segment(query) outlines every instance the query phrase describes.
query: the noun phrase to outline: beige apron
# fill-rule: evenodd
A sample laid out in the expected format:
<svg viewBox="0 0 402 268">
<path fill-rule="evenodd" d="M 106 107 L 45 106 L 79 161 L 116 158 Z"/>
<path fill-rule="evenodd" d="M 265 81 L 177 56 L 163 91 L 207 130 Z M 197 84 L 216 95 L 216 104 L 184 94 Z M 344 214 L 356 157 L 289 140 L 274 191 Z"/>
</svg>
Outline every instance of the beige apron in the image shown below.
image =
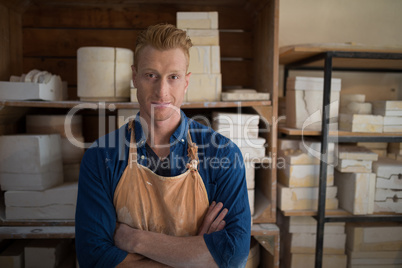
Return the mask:
<svg viewBox="0 0 402 268">
<path fill-rule="evenodd" d="M 192 143 L 190 135 L 188 133 L 188 153 L 192 164 L 188 164 L 186 172 L 177 176 L 171 177 L 163 177 L 156 174 L 146 167 L 137 163 L 137 150 L 135 141 L 134 124 L 132 121 L 130 125 L 131 133 L 131 137 L 129 153 L 129 162 L 116 188 L 114 195 L 114 204 L 117 215 L 117 221 L 128 225 L 137 229 L 161 233 L 174 236 L 192 236 L 196 235 L 203 221 L 203 219 L 209 206 L 208 196 L 202 179 L 197 169 L 198 161 L 197 145 Z"/>
</svg>

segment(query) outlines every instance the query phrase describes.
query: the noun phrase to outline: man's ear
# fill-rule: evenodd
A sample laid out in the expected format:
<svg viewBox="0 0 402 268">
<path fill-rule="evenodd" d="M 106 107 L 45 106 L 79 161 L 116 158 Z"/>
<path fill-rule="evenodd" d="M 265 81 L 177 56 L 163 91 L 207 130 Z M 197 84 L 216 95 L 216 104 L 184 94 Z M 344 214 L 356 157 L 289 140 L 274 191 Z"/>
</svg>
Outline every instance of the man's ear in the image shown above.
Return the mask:
<svg viewBox="0 0 402 268">
<path fill-rule="evenodd" d="M 184 93 L 186 93 L 189 85 L 189 81 L 191 74 L 191 72 L 190 72 L 186 74 L 185 77 L 186 84 Z"/>
</svg>

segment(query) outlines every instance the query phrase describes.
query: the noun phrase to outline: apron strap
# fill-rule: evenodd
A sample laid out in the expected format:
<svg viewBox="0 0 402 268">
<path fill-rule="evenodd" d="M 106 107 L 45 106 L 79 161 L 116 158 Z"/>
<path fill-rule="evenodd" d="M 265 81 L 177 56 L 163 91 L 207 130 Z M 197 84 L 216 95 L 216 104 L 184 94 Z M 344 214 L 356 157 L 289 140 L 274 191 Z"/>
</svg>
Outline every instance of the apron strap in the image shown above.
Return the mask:
<svg viewBox="0 0 402 268">
<path fill-rule="evenodd" d="M 137 149 L 135 137 L 134 122 L 134 120 L 131 120 L 128 125 L 129 130 L 131 130 L 131 135 L 129 149 L 129 159 L 130 163 L 136 163 L 137 161 Z"/>
<path fill-rule="evenodd" d="M 190 163 L 187 163 L 186 167 L 192 171 L 194 171 L 198 170 L 199 157 L 198 156 L 198 147 L 194 142 L 193 144 L 191 137 L 190 132 L 189 130 L 187 134 L 188 150 L 188 155 L 191 160 Z"/>
</svg>

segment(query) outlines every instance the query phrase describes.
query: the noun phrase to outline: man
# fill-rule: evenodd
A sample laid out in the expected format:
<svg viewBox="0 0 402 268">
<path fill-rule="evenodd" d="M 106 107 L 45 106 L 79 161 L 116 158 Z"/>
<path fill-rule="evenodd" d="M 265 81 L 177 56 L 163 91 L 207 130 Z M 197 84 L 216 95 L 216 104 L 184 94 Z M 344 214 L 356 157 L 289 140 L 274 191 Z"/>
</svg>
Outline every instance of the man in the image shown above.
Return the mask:
<svg viewBox="0 0 402 268">
<path fill-rule="evenodd" d="M 136 88 L 140 111 L 135 120 L 120 129 L 101 138 L 86 152 L 81 164 L 76 215 L 76 248 L 80 267 L 146 267 L 241 267 L 245 265 L 249 250 L 251 220 L 246 187 L 244 163 L 239 149 L 228 139 L 208 128 L 186 117 L 180 108 L 188 86 L 191 73 L 187 73 L 191 43 L 185 32 L 167 24 L 161 24 L 150 27 L 139 35 L 134 53 L 133 81 Z"/>
</svg>

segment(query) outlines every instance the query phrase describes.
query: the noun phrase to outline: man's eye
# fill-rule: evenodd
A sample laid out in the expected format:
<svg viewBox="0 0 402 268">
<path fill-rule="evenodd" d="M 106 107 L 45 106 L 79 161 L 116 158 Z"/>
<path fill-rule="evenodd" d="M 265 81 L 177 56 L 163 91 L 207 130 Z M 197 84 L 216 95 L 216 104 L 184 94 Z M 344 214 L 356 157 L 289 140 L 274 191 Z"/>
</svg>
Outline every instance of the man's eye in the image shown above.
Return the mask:
<svg viewBox="0 0 402 268">
<path fill-rule="evenodd" d="M 172 74 L 171 79 L 179 79 L 179 76 L 175 75 L 173 75 Z"/>
<path fill-rule="evenodd" d="M 149 78 L 154 78 L 158 77 L 154 74 L 150 73 L 145 75 Z"/>
</svg>

